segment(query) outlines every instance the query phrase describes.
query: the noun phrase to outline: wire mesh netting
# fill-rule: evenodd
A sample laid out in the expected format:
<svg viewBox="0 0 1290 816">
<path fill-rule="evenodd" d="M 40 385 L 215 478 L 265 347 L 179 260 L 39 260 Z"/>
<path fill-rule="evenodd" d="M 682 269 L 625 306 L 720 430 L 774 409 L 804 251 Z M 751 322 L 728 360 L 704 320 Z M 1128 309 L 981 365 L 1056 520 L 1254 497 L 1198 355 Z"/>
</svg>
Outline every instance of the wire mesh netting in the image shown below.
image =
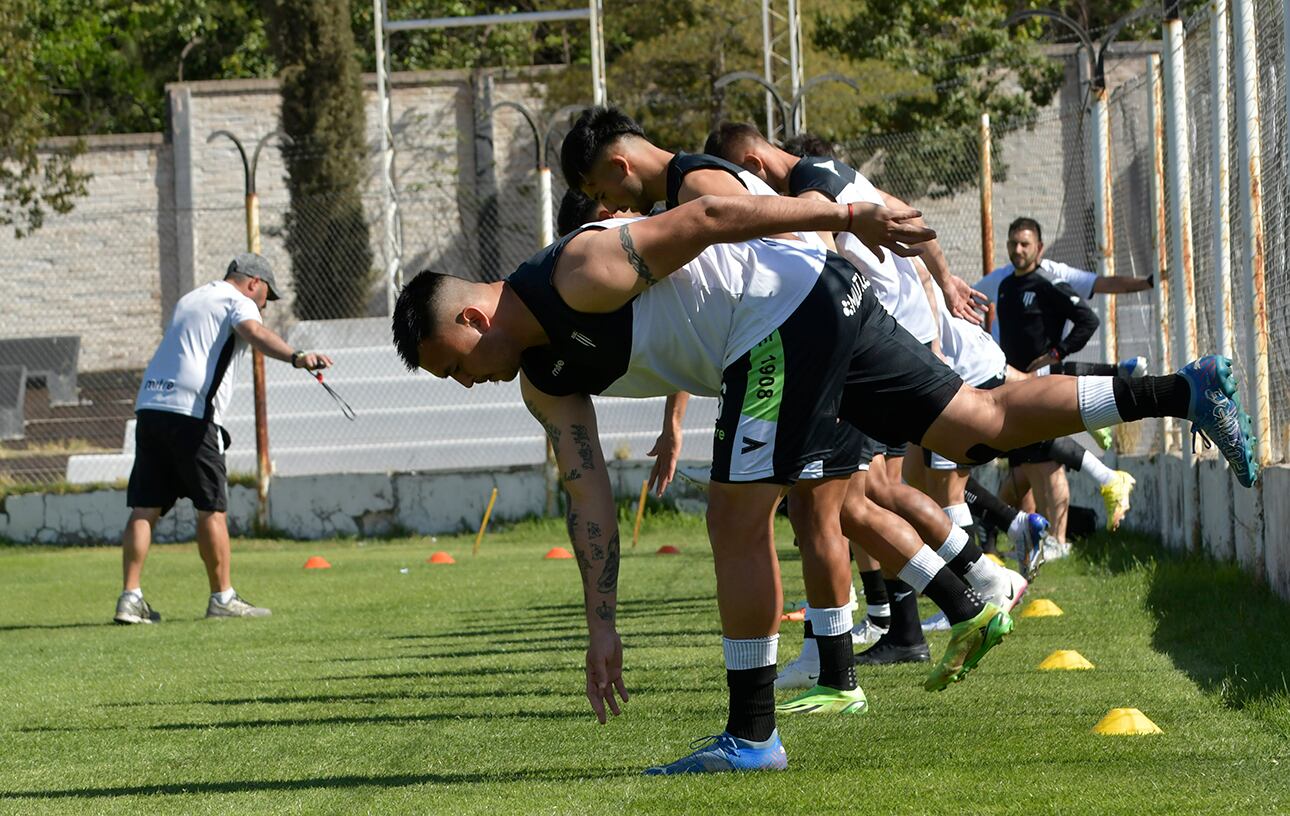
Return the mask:
<svg viewBox="0 0 1290 816">
<path fill-rule="evenodd" d="M 227 145 L 191 155 L 192 202 L 180 200 L 176 149 L 157 139 L 90 151 L 94 172 L 90 195 L 70 214 L 52 218 L 40 234 L 20 242 L 0 236 L 13 272 L 0 278 L 7 313 L 0 337 L 0 478 L 9 482 L 110 481 L 128 475 L 132 454 L 129 423 L 139 382 L 175 301 L 192 287 L 221 277 L 229 259 L 247 246 L 240 172 Z M 271 455 L 278 473 L 447 469 L 535 464 L 545 457 L 540 430 L 526 415 L 514 384 L 468 390 L 405 369 L 390 345 L 386 199 L 374 137 L 356 199 L 325 192 L 289 199 L 276 149 L 266 150 L 258 213 L 263 253 L 273 265 L 286 296 L 265 313 L 266 323 L 295 346 L 325 351 L 337 361 L 325 379 L 354 406 L 358 419 L 346 420 L 316 381 L 275 361 L 267 362 Z M 1092 94 L 1076 59 L 1066 59 L 1067 79 L 1053 104 L 1025 120 L 994 122 L 992 259 L 983 260 L 977 128 L 861 137 L 841 144 L 841 155 L 881 187 L 919 207 L 940 236 L 953 270 L 969 281 L 1006 262 L 1007 223 L 1021 215 L 1043 224 L 1046 257 L 1085 269 L 1097 269 L 1093 166 Z M 411 104 L 412 89 L 394 109 L 398 265 L 407 277 L 427 268 L 485 281 L 501 280 L 541 243 L 537 142 L 529 125 L 515 110 L 469 102 L 479 91 L 462 85 Z M 1245 169 L 1240 162 L 1236 71 L 1230 69 L 1226 87 L 1214 88 L 1213 23 L 1204 9 L 1186 21 L 1186 129 L 1196 341 L 1201 352 L 1217 350 L 1225 322 L 1219 307 L 1225 260 L 1231 308 L 1231 343 L 1243 383 L 1256 383 L 1242 221 Z M 1270 411 L 1264 434 L 1275 460 L 1285 458 L 1290 430 L 1290 373 L 1290 248 L 1283 236 L 1290 186 L 1286 177 L 1286 110 L 1281 3 L 1256 2 L 1264 287 L 1256 301 L 1266 306 Z M 1107 61 L 1112 222 L 1110 263 L 1116 275 L 1144 277 L 1158 268 L 1158 243 L 1175 235 L 1170 225 L 1157 242 L 1152 227 L 1176 191 L 1154 178 L 1158 137 L 1152 125 L 1150 59 L 1154 43 L 1113 48 Z M 1170 370 L 1173 360 L 1158 360 L 1159 333 L 1175 313 L 1161 314 L 1156 290 L 1115 298 L 1116 356 L 1147 356 L 1154 370 Z M 660 401 L 601 400 L 606 455 L 642 459 L 661 427 Z M 254 471 L 253 413 L 248 373 L 243 370 L 230 413 L 230 472 Z M 707 455 L 715 406 L 700 399 L 687 417 L 687 458 Z M 542 119 L 540 92 L 497 91 L 531 105 L 546 145 L 545 164 L 556 159 L 562 123 Z M 1162 447 L 1154 422 L 1119 437 L 1122 452 L 1146 454 Z M 1101 362 L 1107 353 L 1101 331 L 1075 359 Z M 314 236 L 310 263 L 291 248 L 292 235 Z M 1226 214 L 1216 201 L 1222 168 L 1228 181 Z M 1093 299 L 1106 328 L 1110 298 Z M 1222 135 L 1231 142 L 1227 158 L 1213 158 Z M 553 173 L 551 197 L 558 202 L 564 183 Z"/>
</svg>

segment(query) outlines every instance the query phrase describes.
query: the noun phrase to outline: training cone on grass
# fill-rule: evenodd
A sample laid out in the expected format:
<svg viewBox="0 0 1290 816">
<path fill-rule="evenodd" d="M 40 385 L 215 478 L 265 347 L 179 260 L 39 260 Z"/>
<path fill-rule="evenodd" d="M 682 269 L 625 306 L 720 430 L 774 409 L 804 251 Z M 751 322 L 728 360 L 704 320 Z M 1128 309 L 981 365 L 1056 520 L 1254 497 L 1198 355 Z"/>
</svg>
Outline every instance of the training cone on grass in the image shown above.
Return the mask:
<svg viewBox="0 0 1290 816">
<path fill-rule="evenodd" d="M 1045 658 L 1037 667 L 1041 670 L 1083 670 L 1096 668 L 1095 666 L 1077 651 L 1071 650 L 1056 650 Z"/>
<path fill-rule="evenodd" d="M 1064 614 L 1060 607 L 1050 600 L 1046 599 L 1037 599 L 1030 602 L 1021 614 L 1022 618 L 1045 617 L 1049 617 L 1060 616 Z"/>
<path fill-rule="evenodd" d="M 680 554 L 680 550 L 676 546 L 670 545 L 662 545 L 656 552 L 657 555 L 673 555 Z"/>
<path fill-rule="evenodd" d="M 1163 733 L 1161 729 L 1157 726 L 1139 710 L 1135 708 L 1113 708 L 1092 729 L 1093 733 L 1104 735 L 1147 735 Z"/>
<path fill-rule="evenodd" d="M 562 547 L 557 546 L 552 548 L 545 554 L 544 558 L 549 560 L 564 559 L 572 559 L 573 555 L 566 549 Z"/>
<path fill-rule="evenodd" d="M 319 556 L 312 556 L 305 562 L 304 567 L 306 569 L 326 569 L 331 568 L 331 564 L 325 559 Z"/>
<path fill-rule="evenodd" d="M 451 555 L 444 551 L 436 551 L 427 559 L 427 563 L 434 564 L 455 564 L 455 560 Z"/>
<path fill-rule="evenodd" d="M 781 621 L 794 621 L 801 622 L 805 620 L 805 609 L 798 609 L 781 615 Z"/>
</svg>

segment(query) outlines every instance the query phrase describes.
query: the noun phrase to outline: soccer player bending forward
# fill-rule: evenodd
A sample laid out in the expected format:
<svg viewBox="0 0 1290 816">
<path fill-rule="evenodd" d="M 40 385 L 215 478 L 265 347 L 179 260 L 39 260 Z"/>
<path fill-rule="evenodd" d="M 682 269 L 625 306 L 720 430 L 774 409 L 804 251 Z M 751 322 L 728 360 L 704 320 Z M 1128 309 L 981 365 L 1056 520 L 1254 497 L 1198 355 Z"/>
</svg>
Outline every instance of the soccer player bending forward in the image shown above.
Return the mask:
<svg viewBox="0 0 1290 816">
<path fill-rule="evenodd" d="M 1188 418 L 1220 448 L 1243 485 L 1257 479 L 1248 417 L 1241 409 L 1229 360 L 1213 356 L 1194 361 L 1176 375 L 1135 379 L 1054 376 L 1013 383 L 988 391 L 973 389 L 889 318 L 856 268 L 829 251 L 761 237 L 801 231 L 852 232 L 872 250 L 908 254 L 935 233 L 913 225 L 917 211 L 768 196 L 703 197 L 647 219 L 591 223 L 539 252 L 505 281 L 481 283 L 424 271 L 400 293 L 393 318 L 394 344 L 406 364 L 469 386 L 519 377 L 526 405 L 548 434 L 569 496 L 568 527 L 583 581 L 588 637 L 585 693 L 601 723 L 628 698 L 616 613 L 620 548 L 615 509 L 590 394 L 648 398 L 683 391 L 722 398 L 715 431 L 707 523 L 714 560 L 730 701 L 726 730 L 690 754 L 649 773 L 782 769 L 788 761 L 775 727 L 774 683 L 782 592 L 772 536 L 774 511 L 783 490 L 828 455 L 835 422 L 844 420 L 882 442 L 912 440 L 957 462 L 976 463 L 1034 441 L 1153 416 Z M 937 691 L 964 676 L 1013 625 L 1005 613 L 980 599 L 928 546 L 903 557 L 899 575 L 958 621 L 974 621 L 970 632 L 954 639 L 924 685 Z"/>
</svg>

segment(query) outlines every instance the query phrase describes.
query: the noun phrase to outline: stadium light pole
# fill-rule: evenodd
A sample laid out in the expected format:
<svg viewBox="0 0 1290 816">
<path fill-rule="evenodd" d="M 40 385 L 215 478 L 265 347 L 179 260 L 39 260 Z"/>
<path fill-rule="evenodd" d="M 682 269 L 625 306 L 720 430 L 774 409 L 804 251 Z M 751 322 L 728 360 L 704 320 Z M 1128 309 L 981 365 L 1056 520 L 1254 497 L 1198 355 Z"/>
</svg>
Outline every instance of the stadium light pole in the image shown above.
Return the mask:
<svg viewBox="0 0 1290 816">
<path fill-rule="evenodd" d="M 267 422 L 267 406 L 264 361 L 263 352 L 252 348 L 252 370 L 257 461 L 257 499 L 256 530 L 263 531 L 269 529 L 269 511 L 268 494 L 271 471 Z M 290 138 L 278 130 L 266 134 L 259 139 L 249 160 L 243 142 L 229 130 L 216 130 L 206 140 L 208 144 L 221 137 L 225 137 L 232 141 L 239 153 L 244 171 L 246 240 L 248 251 L 259 254 L 261 250 L 258 195 L 256 189 L 256 175 L 259 157 L 266 143 L 275 136 L 289 143 Z"/>
</svg>

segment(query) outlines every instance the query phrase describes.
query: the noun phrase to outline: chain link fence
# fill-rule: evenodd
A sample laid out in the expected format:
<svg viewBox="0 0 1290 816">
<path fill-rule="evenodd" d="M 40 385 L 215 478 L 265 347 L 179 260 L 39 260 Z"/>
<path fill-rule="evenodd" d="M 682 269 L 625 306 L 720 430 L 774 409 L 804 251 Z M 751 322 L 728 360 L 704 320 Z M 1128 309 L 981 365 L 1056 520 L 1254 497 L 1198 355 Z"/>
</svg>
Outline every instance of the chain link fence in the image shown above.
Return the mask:
<svg viewBox="0 0 1290 816">
<path fill-rule="evenodd" d="M 0 485 L 112 481 L 128 474 L 132 456 L 129 426 L 140 375 L 162 333 L 165 316 L 187 288 L 222 276 L 222 264 L 246 246 L 246 211 L 233 186 L 186 211 L 166 195 L 172 148 L 158 139 L 98 157 L 89 197 L 24 242 L 0 235 L 14 272 L 0 277 L 6 309 L 0 345 Z M 545 450 L 539 427 L 526 416 L 515 383 L 469 389 L 405 370 L 391 348 L 378 155 L 367 156 L 357 241 L 339 236 L 303 278 L 293 267 L 287 239 L 294 224 L 333 219 L 337 203 L 324 195 L 291 207 L 281 183 L 262 173 L 259 220 L 262 247 L 288 294 L 266 312 L 266 322 L 295 346 L 327 352 L 337 363 L 325 378 L 353 406 L 358 419 L 349 422 L 310 376 L 273 361 L 266 363 L 271 454 L 277 473 L 493 468 L 541 463 Z M 1097 268 L 1090 92 L 1070 59 L 1067 82 L 1053 104 L 1025 121 L 995 122 L 992 149 L 992 260 L 983 259 L 978 130 L 974 128 L 871 137 L 842 144 L 841 155 L 884 188 L 920 208 L 939 233 L 953 270 L 969 281 L 1006 262 L 1006 224 L 1024 214 L 1042 223 L 1047 257 L 1086 269 Z M 486 281 L 500 280 L 539 247 L 541 231 L 536 147 L 530 126 L 512 109 L 497 110 L 484 128 L 448 107 L 411 116 L 395 112 L 397 200 L 404 275 L 429 268 Z M 1212 86 L 1212 24 L 1205 10 L 1187 19 L 1188 162 L 1196 340 L 1202 353 L 1217 349 L 1223 319 L 1218 306 L 1223 258 L 1228 262 L 1235 360 L 1248 394 L 1256 381 L 1243 262 L 1242 167 L 1239 161 L 1235 69 L 1223 89 Z M 1264 434 L 1273 461 L 1283 461 L 1290 443 L 1290 256 L 1284 229 L 1288 198 L 1281 3 L 1256 2 L 1264 251 L 1270 409 Z M 1151 67 L 1158 44 L 1117 45 L 1108 60 L 1113 262 L 1115 274 L 1142 277 L 1155 272 L 1172 225 L 1157 237 L 1155 227 L 1174 190 L 1159 188 Z M 1161 330 L 1169 321 L 1154 290 L 1114 299 L 1117 357 L 1147 356 L 1156 372 L 1173 366 L 1160 358 Z M 601 428 L 608 457 L 643 459 L 661 425 L 661 401 L 600 400 Z M 254 426 L 249 371 L 243 370 L 229 415 L 231 472 L 254 472 Z M 715 401 L 697 400 L 687 417 L 687 459 L 708 456 Z M 1118 439 L 1122 453 L 1152 453 L 1163 448 L 1156 423 L 1141 423 Z M 1226 100 L 1229 155 L 1215 164 L 1212 118 Z M 202 260 L 191 281 L 181 281 L 170 260 L 185 250 Z M 1227 215 L 1214 199 L 1218 167 L 1227 168 Z M 1076 359 L 1103 361 L 1104 339 L 1099 335 Z M 554 163 L 561 133 L 553 127 L 544 162 Z M 1093 300 L 1106 328 L 1110 299 L 1101 294 Z M 552 180 L 554 201 L 564 192 L 557 168 Z"/>
</svg>

